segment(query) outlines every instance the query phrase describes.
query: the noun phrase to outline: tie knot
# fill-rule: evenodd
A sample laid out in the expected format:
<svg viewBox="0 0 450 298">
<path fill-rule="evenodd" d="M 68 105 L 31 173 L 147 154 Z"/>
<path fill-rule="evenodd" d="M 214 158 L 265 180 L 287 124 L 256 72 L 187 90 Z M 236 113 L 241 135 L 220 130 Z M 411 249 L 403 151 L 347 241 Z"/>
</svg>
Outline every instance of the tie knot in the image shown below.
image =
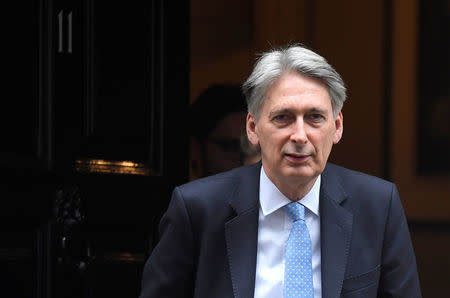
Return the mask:
<svg viewBox="0 0 450 298">
<path fill-rule="evenodd" d="M 300 220 L 305 220 L 305 207 L 301 204 L 297 202 L 292 202 L 284 206 L 285 209 L 294 222 Z"/>
</svg>

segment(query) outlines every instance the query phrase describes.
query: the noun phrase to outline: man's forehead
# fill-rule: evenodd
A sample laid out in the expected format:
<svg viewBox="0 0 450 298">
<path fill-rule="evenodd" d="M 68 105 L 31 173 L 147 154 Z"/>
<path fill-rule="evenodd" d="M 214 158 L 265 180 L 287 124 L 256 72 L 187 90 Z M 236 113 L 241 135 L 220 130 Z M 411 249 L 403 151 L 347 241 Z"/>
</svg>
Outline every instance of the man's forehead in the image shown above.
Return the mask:
<svg viewBox="0 0 450 298">
<path fill-rule="evenodd" d="M 266 106 L 266 112 L 270 113 L 286 111 L 286 112 L 290 111 L 294 112 L 299 110 L 309 112 L 315 112 L 313 111 L 322 112 L 328 112 L 332 110 L 332 104 L 330 99 L 322 100 L 311 98 L 306 99 L 290 98 L 273 98 L 270 100 L 266 101 L 262 104 Z"/>
<path fill-rule="evenodd" d="M 263 98 L 265 100 L 272 98 L 274 95 L 279 96 L 285 96 L 301 94 L 305 94 L 325 96 L 330 98 L 329 89 L 325 84 L 318 79 L 313 78 L 305 76 L 295 73 L 287 73 L 275 81 L 266 88 Z"/>
</svg>

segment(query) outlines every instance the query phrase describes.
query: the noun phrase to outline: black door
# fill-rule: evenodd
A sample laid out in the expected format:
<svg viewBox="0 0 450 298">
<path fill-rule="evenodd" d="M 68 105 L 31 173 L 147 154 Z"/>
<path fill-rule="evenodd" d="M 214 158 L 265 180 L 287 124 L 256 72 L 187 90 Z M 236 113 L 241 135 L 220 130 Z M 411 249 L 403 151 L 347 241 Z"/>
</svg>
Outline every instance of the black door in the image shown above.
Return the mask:
<svg viewBox="0 0 450 298">
<path fill-rule="evenodd" d="M 1 297 L 14 297 L 135 297 L 139 294 L 141 269 L 156 239 L 158 219 L 167 207 L 172 187 L 185 182 L 188 174 L 187 137 L 184 129 L 189 90 L 189 1 L 156 1 L 109 2 L 94 0 L 35 0 L 30 1 L 9 1 L 1 11 L 7 26 L 2 26 L 4 60 L 3 77 L 7 78 L 2 89 L 0 168 L 1 225 L 0 262 Z"/>
</svg>

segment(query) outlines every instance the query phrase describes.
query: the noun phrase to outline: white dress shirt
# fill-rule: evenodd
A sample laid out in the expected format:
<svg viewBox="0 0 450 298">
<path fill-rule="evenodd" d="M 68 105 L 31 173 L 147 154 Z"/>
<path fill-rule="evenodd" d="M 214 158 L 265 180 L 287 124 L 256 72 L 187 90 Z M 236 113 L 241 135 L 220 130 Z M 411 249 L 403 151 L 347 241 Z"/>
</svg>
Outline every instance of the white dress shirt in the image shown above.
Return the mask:
<svg viewBox="0 0 450 298">
<path fill-rule="evenodd" d="M 284 196 L 266 175 L 262 166 L 260 176 L 260 189 L 259 194 L 260 202 L 257 253 L 256 278 L 255 283 L 255 297 L 260 298 L 272 298 L 283 297 L 283 289 L 285 265 L 285 253 L 286 245 L 292 225 L 292 220 L 282 207 L 291 202 L 286 196 Z M 305 219 L 310 235 L 312 247 L 312 264 L 314 295 L 315 298 L 321 298 L 321 258 L 320 235 L 319 202 L 319 195 L 321 179 L 319 175 L 308 194 L 303 197 L 299 202 L 305 206 Z"/>
</svg>

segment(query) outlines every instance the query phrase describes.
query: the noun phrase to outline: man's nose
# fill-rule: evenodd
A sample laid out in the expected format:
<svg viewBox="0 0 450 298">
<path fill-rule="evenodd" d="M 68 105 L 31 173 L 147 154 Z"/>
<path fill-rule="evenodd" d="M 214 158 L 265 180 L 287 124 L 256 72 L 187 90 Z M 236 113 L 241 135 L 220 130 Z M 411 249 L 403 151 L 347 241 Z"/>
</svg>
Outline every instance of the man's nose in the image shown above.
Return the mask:
<svg viewBox="0 0 450 298">
<path fill-rule="evenodd" d="M 297 120 L 294 124 L 290 139 L 291 139 L 292 142 L 299 144 L 304 144 L 308 141 L 304 123 L 303 120 Z"/>
</svg>

